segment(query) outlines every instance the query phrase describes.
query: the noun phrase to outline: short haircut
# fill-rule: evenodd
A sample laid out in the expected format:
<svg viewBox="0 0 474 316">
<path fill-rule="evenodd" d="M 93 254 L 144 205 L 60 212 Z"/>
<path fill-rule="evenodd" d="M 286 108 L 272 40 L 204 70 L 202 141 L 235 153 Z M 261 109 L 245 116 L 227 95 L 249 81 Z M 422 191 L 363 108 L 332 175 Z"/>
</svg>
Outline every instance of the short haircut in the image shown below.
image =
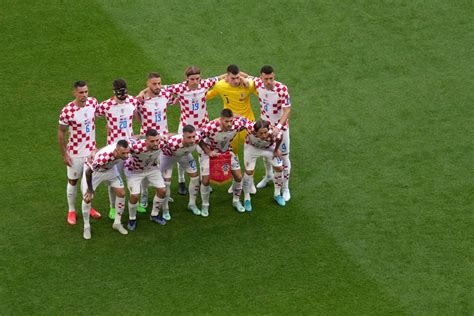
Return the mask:
<svg viewBox="0 0 474 316">
<path fill-rule="evenodd" d="M 270 122 L 269 122 L 261 119 L 256 122 L 255 121 L 254 127 L 254 131 L 257 132 L 262 128 L 268 128 L 270 124 Z"/>
<path fill-rule="evenodd" d="M 75 89 L 82 87 L 87 86 L 87 83 L 85 81 L 82 80 L 74 82 L 73 87 Z"/>
<path fill-rule="evenodd" d="M 191 133 L 195 131 L 195 127 L 191 125 L 188 125 L 184 126 L 182 131 L 187 133 Z"/>
<path fill-rule="evenodd" d="M 147 137 L 151 136 L 153 137 L 158 135 L 158 131 L 155 129 L 151 129 L 153 128 L 149 129 L 148 129 L 145 135 Z"/>
<path fill-rule="evenodd" d="M 127 85 L 125 81 L 126 80 L 121 79 L 117 79 L 113 81 L 113 86 L 114 90 L 127 89 Z"/>
<path fill-rule="evenodd" d="M 236 65 L 232 64 L 227 67 L 227 73 L 232 73 L 234 75 L 238 75 L 240 71 L 239 67 Z"/>
<path fill-rule="evenodd" d="M 201 74 L 201 70 L 198 67 L 194 66 L 190 66 L 185 69 L 185 75 L 188 77 L 192 75 L 199 74 Z"/>
<path fill-rule="evenodd" d="M 159 73 L 155 72 L 152 72 L 148 74 L 148 78 L 146 79 L 161 78 Z"/>
<path fill-rule="evenodd" d="M 128 148 L 129 144 L 128 144 L 127 140 L 121 139 L 123 140 L 119 140 L 117 143 L 117 146 L 116 147 Z"/>
<path fill-rule="evenodd" d="M 265 74 L 272 74 L 274 72 L 273 67 L 269 65 L 266 65 L 262 67 L 260 71 L 261 75 L 262 73 Z"/>
<path fill-rule="evenodd" d="M 220 116 L 223 118 L 229 118 L 233 117 L 233 113 L 232 110 L 228 109 L 229 108 L 225 108 L 221 111 Z"/>
</svg>

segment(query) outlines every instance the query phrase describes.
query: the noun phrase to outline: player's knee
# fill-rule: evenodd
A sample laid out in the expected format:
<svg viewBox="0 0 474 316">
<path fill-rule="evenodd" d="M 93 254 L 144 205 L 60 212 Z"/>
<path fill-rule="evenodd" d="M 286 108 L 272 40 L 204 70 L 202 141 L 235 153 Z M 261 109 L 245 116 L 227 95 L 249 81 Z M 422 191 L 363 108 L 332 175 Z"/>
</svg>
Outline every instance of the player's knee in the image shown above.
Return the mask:
<svg viewBox="0 0 474 316">
<path fill-rule="evenodd" d="M 242 181 L 242 177 L 241 173 L 237 173 L 239 174 L 234 174 L 234 175 L 233 177 L 236 182 L 240 182 Z"/>
<path fill-rule="evenodd" d="M 160 198 L 165 198 L 166 194 L 166 188 L 164 187 L 162 188 L 157 188 L 156 191 L 156 195 Z"/>
<path fill-rule="evenodd" d="M 124 198 L 125 196 L 125 190 L 122 188 L 115 188 L 115 193 L 118 198 Z"/>
<path fill-rule="evenodd" d="M 69 184 L 73 186 L 75 186 L 77 184 L 78 180 L 79 179 L 68 179 Z"/>
<path fill-rule="evenodd" d="M 130 198 L 129 200 L 131 204 L 136 204 L 138 202 L 139 198 L 139 194 L 132 194 L 131 193 Z"/>
<path fill-rule="evenodd" d="M 245 171 L 247 175 L 252 176 L 254 175 L 254 170 L 247 170 Z"/>
<path fill-rule="evenodd" d="M 192 178 L 198 177 L 198 173 L 196 172 L 191 172 L 193 173 L 189 173 L 189 176 Z"/>
<path fill-rule="evenodd" d="M 273 168 L 275 172 L 282 172 L 283 170 L 283 166 L 274 166 Z"/>
<path fill-rule="evenodd" d="M 207 176 L 203 176 L 201 181 L 203 185 L 208 186 L 209 184 L 209 177 Z"/>
</svg>

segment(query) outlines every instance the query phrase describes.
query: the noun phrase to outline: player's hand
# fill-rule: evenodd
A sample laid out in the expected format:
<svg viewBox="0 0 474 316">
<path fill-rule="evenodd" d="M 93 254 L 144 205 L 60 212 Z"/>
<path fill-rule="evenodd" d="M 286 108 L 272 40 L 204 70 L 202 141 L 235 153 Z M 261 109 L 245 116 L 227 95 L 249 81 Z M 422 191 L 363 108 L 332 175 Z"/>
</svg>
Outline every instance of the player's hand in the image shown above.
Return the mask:
<svg viewBox="0 0 474 316">
<path fill-rule="evenodd" d="M 160 137 L 160 141 L 161 140 L 165 142 L 168 141 L 169 137 L 168 138 L 168 134 L 164 134 Z"/>
<path fill-rule="evenodd" d="M 92 190 L 87 189 L 87 191 L 84 196 L 84 200 L 88 205 L 91 202 L 93 197 L 94 191 Z"/>
<path fill-rule="evenodd" d="M 279 128 L 275 126 L 273 129 L 273 133 L 272 133 L 275 138 L 280 132 L 280 129 Z"/>
<path fill-rule="evenodd" d="M 144 100 L 144 97 L 146 92 L 148 88 L 146 88 L 141 91 L 140 92 L 137 96 L 136 98 L 141 102 L 145 101 Z"/>
<path fill-rule="evenodd" d="M 215 151 L 213 150 L 209 152 L 208 156 L 212 158 L 214 158 L 218 156 L 218 153 Z"/>
<path fill-rule="evenodd" d="M 281 159 L 282 155 L 280 150 L 277 148 L 273 153 L 273 157 L 277 157 Z"/>
<path fill-rule="evenodd" d="M 248 89 L 250 85 L 249 80 L 245 79 L 246 78 L 241 78 L 241 82 L 242 86 L 246 89 Z"/>
<path fill-rule="evenodd" d="M 64 163 L 68 166 L 71 167 L 72 165 L 72 161 L 70 157 L 66 152 L 63 156 Z"/>
</svg>

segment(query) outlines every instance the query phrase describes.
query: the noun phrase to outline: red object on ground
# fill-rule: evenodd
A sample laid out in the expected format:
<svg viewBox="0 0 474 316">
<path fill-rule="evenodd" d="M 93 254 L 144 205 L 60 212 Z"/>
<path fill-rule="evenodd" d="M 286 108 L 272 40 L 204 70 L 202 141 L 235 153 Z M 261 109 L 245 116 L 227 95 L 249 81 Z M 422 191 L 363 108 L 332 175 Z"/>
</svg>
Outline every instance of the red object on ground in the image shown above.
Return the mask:
<svg viewBox="0 0 474 316">
<path fill-rule="evenodd" d="M 222 184 L 226 183 L 230 181 L 232 177 L 231 170 L 231 156 L 230 152 L 226 152 L 228 153 L 220 154 L 216 157 L 210 157 L 210 181 L 217 184 Z"/>
</svg>

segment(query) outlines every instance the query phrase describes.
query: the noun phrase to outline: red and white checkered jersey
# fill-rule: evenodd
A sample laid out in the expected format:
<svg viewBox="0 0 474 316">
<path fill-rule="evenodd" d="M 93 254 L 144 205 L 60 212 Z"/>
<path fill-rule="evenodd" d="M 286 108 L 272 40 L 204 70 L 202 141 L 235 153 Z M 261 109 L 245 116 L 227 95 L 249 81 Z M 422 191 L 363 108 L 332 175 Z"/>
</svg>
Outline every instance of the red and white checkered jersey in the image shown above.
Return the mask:
<svg viewBox="0 0 474 316">
<path fill-rule="evenodd" d="M 154 97 L 147 97 L 146 95 L 141 103 L 139 100 L 137 110 L 141 117 L 142 123 L 141 121 L 140 135 L 144 136 L 149 129 L 153 129 L 157 130 L 160 135 L 168 133 L 167 116 L 166 117 L 167 106 L 173 104 L 177 102 L 177 100 L 171 92 L 162 89 L 158 95 Z"/>
<path fill-rule="evenodd" d="M 130 143 L 130 152 L 131 154 L 124 164 L 125 168 L 132 172 L 139 172 L 151 169 L 158 166 L 157 160 L 159 156 L 161 148 L 161 141 L 160 144 L 160 149 L 156 150 L 149 150 L 144 139 L 139 140 L 131 139 L 129 143 Z"/>
<path fill-rule="evenodd" d="M 166 140 L 163 140 L 163 146 L 162 150 L 164 155 L 169 156 L 183 157 L 189 153 L 193 152 L 196 148 L 197 144 L 201 141 L 201 136 L 199 133 L 195 133 L 194 144 L 190 146 L 184 146 L 183 138 L 182 134 L 173 135 Z"/>
<path fill-rule="evenodd" d="M 247 134 L 246 138 L 245 143 L 253 146 L 260 149 L 271 150 L 273 151 L 275 149 L 275 145 L 278 141 L 282 139 L 283 134 L 281 129 L 277 135 L 278 136 L 273 136 L 273 129 L 271 126 L 269 129 L 269 133 L 266 139 L 261 139 L 256 136 L 255 132 L 249 133 Z"/>
<path fill-rule="evenodd" d="M 59 124 L 62 125 L 69 126 L 69 137 L 67 147 L 67 153 L 72 157 L 85 157 L 91 154 L 92 151 L 96 149 L 95 132 L 95 119 L 98 103 L 95 98 L 89 97 L 83 107 L 77 106 L 74 101 L 71 102 L 64 106 L 59 117 Z"/>
<path fill-rule="evenodd" d="M 253 131 L 253 127 L 255 123 L 250 121 L 243 117 L 234 117 L 230 131 L 223 131 L 221 125 L 220 118 L 216 119 L 210 122 L 203 127 L 201 131 L 201 135 L 205 143 L 209 146 L 211 150 L 216 150 L 220 153 L 225 153 L 232 150 L 230 144 L 233 139 L 237 133 L 243 130 Z"/>
<path fill-rule="evenodd" d="M 280 119 L 283 114 L 283 108 L 291 107 L 290 97 L 288 91 L 287 86 L 279 82 L 275 81 L 275 85 L 273 90 L 267 90 L 264 85 L 263 81 L 259 78 L 255 78 L 254 81 L 259 100 L 261 111 L 261 118 L 270 122 L 274 126 L 278 124 Z M 283 126 L 283 130 L 286 130 L 288 127 L 288 119 Z"/>
<path fill-rule="evenodd" d="M 181 114 L 180 121 L 182 126 L 191 125 L 200 130 L 205 124 L 209 122 L 209 119 L 206 107 L 206 93 L 218 82 L 218 77 L 203 79 L 196 90 L 190 90 L 187 82 L 166 86 L 166 89 L 177 96 L 181 109 Z"/>
<path fill-rule="evenodd" d="M 121 159 L 115 158 L 113 153 L 116 148 L 116 143 L 108 145 L 99 150 L 95 155 L 91 165 L 89 162 L 85 162 L 91 167 L 91 169 L 96 172 L 105 172 L 113 168 Z"/>
<path fill-rule="evenodd" d="M 107 125 L 107 144 L 111 144 L 123 139 L 129 140 L 133 135 L 133 130 L 132 126 L 133 122 L 133 117 L 138 105 L 138 100 L 132 96 L 127 96 L 126 100 L 122 103 L 117 102 L 114 97 L 100 103 L 98 109 L 98 116 L 104 116 L 105 114 Z"/>
</svg>

